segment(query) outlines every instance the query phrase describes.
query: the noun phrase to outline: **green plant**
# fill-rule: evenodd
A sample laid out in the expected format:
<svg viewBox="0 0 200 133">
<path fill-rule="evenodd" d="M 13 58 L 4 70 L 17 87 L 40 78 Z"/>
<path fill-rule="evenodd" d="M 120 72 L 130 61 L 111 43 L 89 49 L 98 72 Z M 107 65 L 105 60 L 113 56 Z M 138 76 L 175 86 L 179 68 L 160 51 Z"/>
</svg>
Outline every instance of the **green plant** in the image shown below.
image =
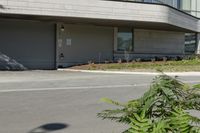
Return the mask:
<svg viewBox="0 0 200 133">
<path fill-rule="evenodd" d="M 196 117 L 192 116 L 185 111 L 193 109 L 200 111 L 200 85 L 196 85 L 191 87 L 187 84 L 183 83 L 177 79 L 177 77 L 173 78 L 169 76 L 162 74 L 164 75 L 157 76 L 153 81 L 151 85 L 149 90 L 140 98 L 135 100 L 128 101 L 127 103 L 123 103 L 117 102 L 107 98 L 103 98 L 102 101 L 119 106 L 120 108 L 117 109 L 105 110 L 98 114 L 98 116 L 104 119 L 109 119 L 114 120 L 118 122 L 129 124 L 130 128 L 125 131 L 125 133 L 200 133 L 200 129 L 199 125 L 200 123 L 200 119 Z"/>
</svg>

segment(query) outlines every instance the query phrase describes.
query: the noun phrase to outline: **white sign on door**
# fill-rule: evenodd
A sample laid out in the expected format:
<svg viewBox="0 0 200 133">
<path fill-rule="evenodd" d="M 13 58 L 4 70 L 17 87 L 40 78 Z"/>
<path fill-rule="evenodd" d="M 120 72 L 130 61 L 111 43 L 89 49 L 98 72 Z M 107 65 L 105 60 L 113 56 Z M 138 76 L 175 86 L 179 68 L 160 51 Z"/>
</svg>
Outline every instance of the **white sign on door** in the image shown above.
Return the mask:
<svg viewBox="0 0 200 133">
<path fill-rule="evenodd" d="M 72 39 L 71 38 L 67 38 L 66 41 L 66 46 L 71 46 L 72 44 Z"/>
<path fill-rule="evenodd" d="M 62 47 L 62 39 L 58 39 L 58 47 Z"/>
</svg>

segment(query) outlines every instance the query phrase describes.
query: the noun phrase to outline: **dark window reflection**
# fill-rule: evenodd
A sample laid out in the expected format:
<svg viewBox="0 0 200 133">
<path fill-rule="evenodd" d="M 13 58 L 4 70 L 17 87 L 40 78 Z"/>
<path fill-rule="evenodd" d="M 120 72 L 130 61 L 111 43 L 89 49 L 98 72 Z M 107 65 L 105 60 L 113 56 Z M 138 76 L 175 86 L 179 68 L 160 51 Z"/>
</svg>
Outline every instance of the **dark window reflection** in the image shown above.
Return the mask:
<svg viewBox="0 0 200 133">
<path fill-rule="evenodd" d="M 118 30 L 117 41 L 118 39 L 117 47 L 117 51 L 133 51 L 133 35 L 132 28 L 119 28 Z"/>
<path fill-rule="evenodd" d="M 197 37 L 196 33 L 186 33 L 185 36 L 185 53 L 188 54 L 194 54 L 196 52 L 197 42 Z"/>
</svg>

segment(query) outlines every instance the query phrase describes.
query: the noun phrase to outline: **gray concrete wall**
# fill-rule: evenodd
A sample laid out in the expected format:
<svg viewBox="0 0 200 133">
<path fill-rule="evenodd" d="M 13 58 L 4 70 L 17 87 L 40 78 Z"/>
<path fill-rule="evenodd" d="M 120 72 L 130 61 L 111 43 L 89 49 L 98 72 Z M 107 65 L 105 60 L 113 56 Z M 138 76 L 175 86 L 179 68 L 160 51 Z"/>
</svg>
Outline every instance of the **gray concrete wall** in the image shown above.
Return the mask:
<svg viewBox="0 0 200 133">
<path fill-rule="evenodd" d="M 135 29 L 134 32 L 134 51 L 126 55 L 124 53 L 120 53 L 116 51 L 114 55 L 115 59 L 116 60 L 120 58 L 123 59 L 127 58 L 128 55 L 129 60 L 135 59 L 138 58 L 150 59 L 156 57 L 172 56 L 170 57 L 182 56 L 184 53 L 184 48 L 185 34 L 181 32 L 164 31 L 154 30 Z"/>
<path fill-rule="evenodd" d="M 152 22 L 156 22 L 168 24 L 183 28 L 197 32 L 200 32 L 200 23 L 199 19 L 197 19 L 188 15 L 166 6 L 149 4 L 134 3 L 122 2 L 118 2 L 99 0 L 0 0 L 0 4 L 3 8 L 0 8 L 0 13 L 5 14 L 12 14 L 33 15 L 52 16 L 67 17 L 86 18 L 101 19 L 110 20 L 133 21 Z"/>
<path fill-rule="evenodd" d="M 134 32 L 134 52 L 137 53 L 143 53 L 166 54 L 184 54 L 184 45 L 185 37 L 184 33 L 180 32 L 163 31 L 153 30 L 149 30 L 135 29 Z"/>
<path fill-rule="evenodd" d="M 57 33 L 58 34 L 57 39 L 57 66 L 61 65 L 64 66 L 70 66 L 68 65 L 87 63 L 91 60 L 97 62 L 103 62 L 106 60 L 112 60 L 113 56 L 113 28 L 111 27 L 94 26 L 90 25 L 81 25 L 65 24 L 64 26 L 65 30 L 63 31 L 60 30 L 62 25 L 58 24 Z M 63 53 L 64 57 L 60 58 L 60 53 Z M 62 40 L 62 42 L 60 41 L 58 40 Z"/>
<path fill-rule="evenodd" d="M 51 69 L 55 68 L 55 25 L 50 23 L 46 23 L 30 21 L 16 20 L 0 20 L 0 69 L 4 68 L 5 69 L 15 69 L 15 67 L 20 67 L 20 65 L 30 69 Z"/>
</svg>

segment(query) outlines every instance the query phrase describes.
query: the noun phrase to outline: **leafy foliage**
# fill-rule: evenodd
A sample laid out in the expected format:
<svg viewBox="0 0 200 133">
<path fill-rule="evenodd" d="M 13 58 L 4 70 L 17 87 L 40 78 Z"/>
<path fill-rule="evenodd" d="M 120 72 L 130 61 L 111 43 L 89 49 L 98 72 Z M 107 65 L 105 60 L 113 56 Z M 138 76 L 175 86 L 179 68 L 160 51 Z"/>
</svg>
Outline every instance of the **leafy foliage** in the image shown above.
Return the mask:
<svg viewBox="0 0 200 133">
<path fill-rule="evenodd" d="M 196 85 L 192 87 L 178 80 L 177 77 L 173 78 L 169 76 L 162 74 L 164 75 L 157 76 L 153 81 L 149 89 L 141 98 L 134 100 L 129 101 L 125 104 L 118 102 L 112 100 L 107 98 L 103 98 L 102 101 L 107 102 L 105 103 L 113 104 L 121 108 L 109 110 L 105 110 L 98 114 L 98 116 L 104 119 L 109 119 L 114 120 L 118 122 L 125 123 L 130 125 L 130 128 L 124 133 L 200 133 L 200 119 L 196 117 L 190 115 L 185 111 L 190 110 L 196 110 L 200 111 L 200 85 Z"/>
<path fill-rule="evenodd" d="M 137 132 L 140 133 L 144 133 L 148 132 L 149 128 L 150 130 L 151 124 L 152 123 L 149 119 L 145 118 L 145 113 L 143 112 L 139 115 L 135 113 L 134 112 L 133 117 L 129 117 L 129 118 L 131 121 L 130 125 L 131 127 L 128 131 L 128 132 L 133 133 Z"/>
</svg>

